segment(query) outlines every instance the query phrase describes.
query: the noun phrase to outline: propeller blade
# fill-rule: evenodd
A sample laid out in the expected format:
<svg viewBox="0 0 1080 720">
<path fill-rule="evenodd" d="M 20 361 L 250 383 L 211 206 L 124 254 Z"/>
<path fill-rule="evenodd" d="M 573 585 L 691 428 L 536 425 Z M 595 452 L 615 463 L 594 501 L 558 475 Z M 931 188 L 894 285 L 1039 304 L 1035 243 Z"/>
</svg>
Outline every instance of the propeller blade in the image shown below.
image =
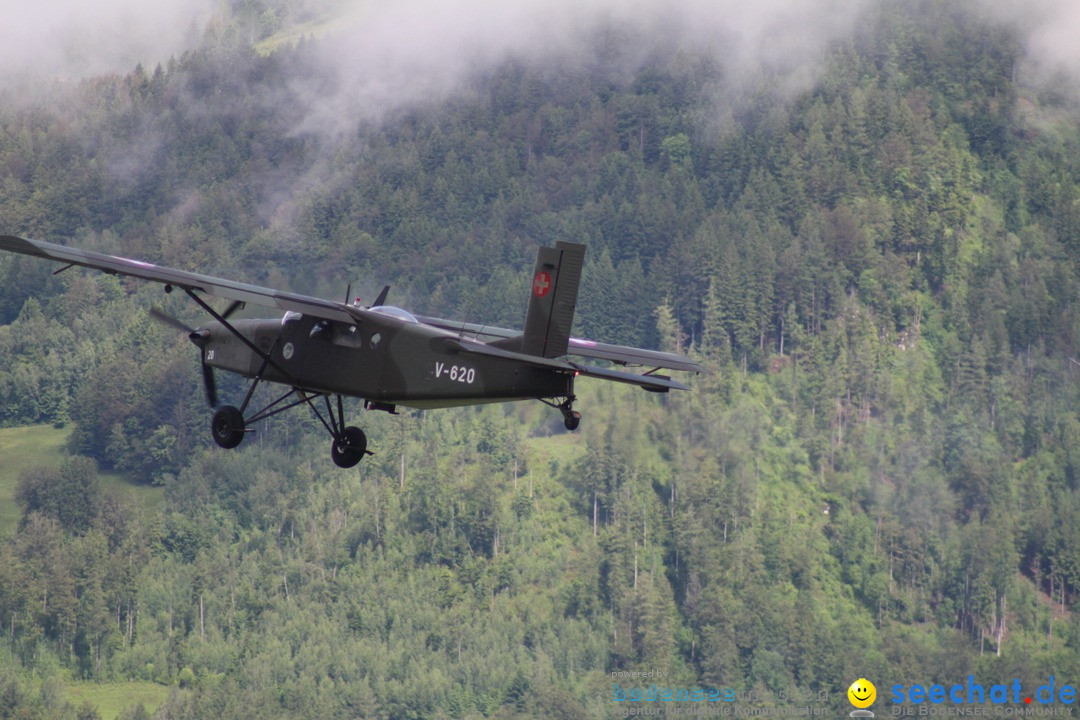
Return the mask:
<svg viewBox="0 0 1080 720">
<path fill-rule="evenodd" d="M 233 302 L 220 314 L 223 319 L 227 319 L 234 313 L 238 310 L 244 307 L 244 302 L 238 300 Z"/>
<path fill-rule="evenodd" d="M 149 310 L 149 314 L 156 320 L 176 329 L 191 334 L 194 330 L 175 317 L 168 314 L 159 308 L 152 306 Z"/>
<path fill-rule="evenodd" d="M 215 378 L 213 372 L 213 368 L 204 361 L 202 367 L 204 386 L 207 401 L 212 410 L 217 408 L 217 395 Z"/>
</svg>

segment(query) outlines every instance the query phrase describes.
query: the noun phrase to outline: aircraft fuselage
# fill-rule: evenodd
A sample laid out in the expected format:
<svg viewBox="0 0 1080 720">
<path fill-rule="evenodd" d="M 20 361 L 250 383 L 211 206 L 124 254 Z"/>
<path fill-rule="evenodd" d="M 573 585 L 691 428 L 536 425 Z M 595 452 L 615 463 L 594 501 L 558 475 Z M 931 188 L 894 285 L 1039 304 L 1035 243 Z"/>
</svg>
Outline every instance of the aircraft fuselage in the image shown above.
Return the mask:
<svg viewBox="0 0 1080 720">
<path fill-rule="evenodd" d="M 232 326 L 263 353 L 269 353 L 270 363 L 216 321 L 208 322 L 200 328 L 209 334 L 200 344 L 206 364 L 251 378 L 256 376 L 311 392 L 349 395 L 376 402 L 422 408 L 447 407 L 518 399 L 572 396 L 574 373 L 501 359 L 458 353 L 443 347 L 443 340 L 458 336 L 441 329 L 389 315 L 375 321 L 347 324 L 290 313 L 281 319 L 230 320 Z"/>
</svg>

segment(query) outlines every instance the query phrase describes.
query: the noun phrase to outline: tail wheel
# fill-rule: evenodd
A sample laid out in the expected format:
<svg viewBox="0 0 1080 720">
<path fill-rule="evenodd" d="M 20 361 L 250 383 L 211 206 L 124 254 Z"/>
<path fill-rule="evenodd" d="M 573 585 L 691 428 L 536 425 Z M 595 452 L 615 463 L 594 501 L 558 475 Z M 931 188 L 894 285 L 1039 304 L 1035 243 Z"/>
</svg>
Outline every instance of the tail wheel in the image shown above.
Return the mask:
<svg viewBox="0 0 1080 720">
<path fill-rule="evenodd" d="M 236 447 L 242 442 L 245 432 L 245 422 L 241 411 L 233 406 L 223 406 L 214 413 L 211 423 L 211 430 L 214 441 L 222 448 L 231 449 Z"/>
<path fill-rule="evenodd" d="M 331 448 L 332 459 L 336 465 L 342 468 L 351 468 L 358 464 L 366 452 L 367 444 L 366 437 L 362 430 L 352 425 L 344 429 L 340 438 L 335 439 Z"/>
</svg>

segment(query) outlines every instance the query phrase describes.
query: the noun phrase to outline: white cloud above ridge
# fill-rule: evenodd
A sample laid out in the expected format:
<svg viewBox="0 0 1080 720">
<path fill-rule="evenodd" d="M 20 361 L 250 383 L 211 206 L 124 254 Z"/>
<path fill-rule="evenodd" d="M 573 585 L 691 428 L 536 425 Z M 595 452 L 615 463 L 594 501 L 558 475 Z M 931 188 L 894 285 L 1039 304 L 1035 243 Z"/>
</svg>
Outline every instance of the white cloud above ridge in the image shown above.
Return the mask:
<svg viewBox="0 0 1080 720">
<path fill-rule="evenodd" d="M 163 61 L 195 45 L 213 11 L 214 0 L 94 0 L 41 0 L 31 3 L 14 0 L 0 0 L 0 84 L 56 78 L 69 80 L 116 72 L 126 72 L 139 63 L 149 64 Z"/>
<path fill-rule="evenodd" d="M 512 2 L 481 0 L 447 3 L 436 0 L 403 0 L 391 3 L 353 2 L 347 17 L 321 38 L 322 61 L 336 91 L 328 95 L 303 97 L 313 108 L 303 130 L 344 130 L 357 118 L 370 120 L 415 103 L 441 100 L 461 88 L 477 70 L 511 58 L 543 63 L 580 56 L 602 24 L 628 32 L 636 46 L 621 48 L 625 74 L 636 71 L 656 46 L 674 39 L 684 48 L 712 53 L 722 63 L 731 87 L 763 73 L 783 87 L 806 89 L 812 84 L 828 44 L 852 30 L 865 3 L 840 0 L 686 0 L 676 3 L 657 0 L 519 0 Z"/>
<path fill-rule="evenodd" d="M 321 30 L 322 69 L 330 80 L 317 89 L 296 84 L 291 90 L 312 108 L 306 129 L 340 129 L 358 119 L 372 119 L 414 103 L 442 100 L 460 89 L 478 68 L 490 67 L 508 58 L 543 61 L 576 55 L 594 36 L 590 34 L 602 21 L 632 32 L 637 46 L 623 50 L 628 75 L 649 56 L 650 45 L 675 37 L 688 49 L 712 53 L 722 65 L 730 89 L 766 76 L 782 91 L 795 92 L 809 88 L 818 76 L 823 54 L 835 42 L 854 31 L 871 3 L 863 0 L 503 0 L 342 0 L 335 7 L 326 0 L 307 0 L 311 12 L 337 16 Z M 224 12 L 225 0 L 95 0 L 40 0 L 35 3 L 0 0 L 0 85 L 39 78 L 77 79 L 110 72 L 127 73 L 137 62 L 149 66 L 196 46 L 214 12 Z M 1080 78 L 1080 4 L 1072 0 L 973 0 L 973 6 L 995 19 L 1019 28 L 1026 54 L 1021 70 L 1034 83 L 1054 72 Z"/>
</svg>

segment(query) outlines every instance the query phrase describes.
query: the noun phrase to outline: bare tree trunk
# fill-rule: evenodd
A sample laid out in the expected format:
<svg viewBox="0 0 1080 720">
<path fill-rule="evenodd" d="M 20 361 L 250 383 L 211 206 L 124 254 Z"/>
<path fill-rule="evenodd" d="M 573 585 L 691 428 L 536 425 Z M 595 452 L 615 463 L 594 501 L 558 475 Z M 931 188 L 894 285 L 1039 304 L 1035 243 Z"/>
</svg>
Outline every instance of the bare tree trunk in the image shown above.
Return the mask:
<svg viewBox="0 0 1080 720">
<path fill-rule="evenodd" d="M 1000 601 L 1000 611 L 997 632 L 997 647 L 996 656 L 1000 658 L 1001 652 L 1001 644 L 1005 630 L 1006 620 L 1005 616 L 1006 610 L 1006 598 L 1003 592 Z"/>
<path fill-rule="evenodd" d="M 598 503 L 597 492 L 594 491 L 593 514 L 593 534 L 595 538 L 597 535 Z"/>
</svg>

